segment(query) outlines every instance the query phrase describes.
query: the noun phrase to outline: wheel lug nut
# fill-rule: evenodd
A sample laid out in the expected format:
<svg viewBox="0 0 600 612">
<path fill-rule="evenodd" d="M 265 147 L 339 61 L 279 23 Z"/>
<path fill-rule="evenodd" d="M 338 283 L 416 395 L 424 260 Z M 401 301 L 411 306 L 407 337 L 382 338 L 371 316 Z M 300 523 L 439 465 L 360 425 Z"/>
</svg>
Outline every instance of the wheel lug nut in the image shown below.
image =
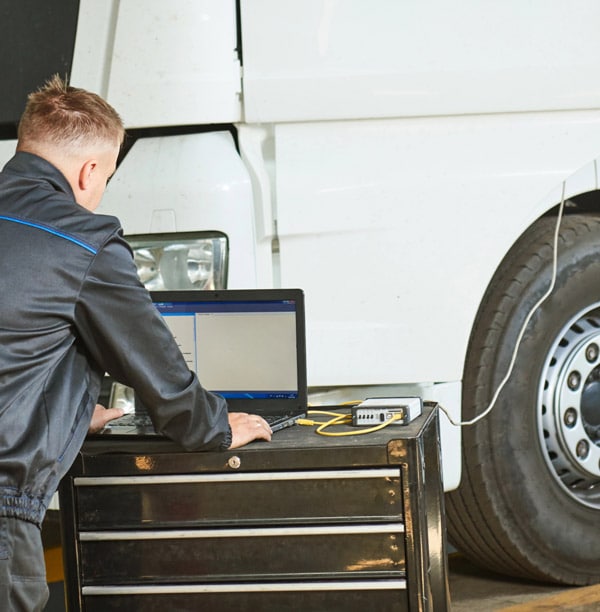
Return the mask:
<svg viewBox="0 0 600 612">
<path fill-rule="evenodd" d="M 574 391 L 579 387 L 581 380 L 581 376 L 579 372 L 578 371 L 574 371 L 570 373 L 569 374 L 567 380 L 567 384 L 569 388 L 573 391 Z"/>
<path fill-rule="evenodd" d="M 576 424 L 577 420 L 577 411 L 573 408 L 568 408 L 565 412 L 563 418 L 564 423 L 566 427 L 571 428 Z"/>
<path fill-rule="evenodd" d="M 586 349 L 585 354 L 587 361 L 591 363 L 595 362 L 598 358 L 599 352 L 599 346 L 595 343 L 591 343 Z"/>
<path fill-rule="evenodd" d="M 582 460 L 587 458 L 589 451 L 589 444 L 587 440 L 582 439 L 577 443 L 576 450 L 577 457 Z"/>
</svg>

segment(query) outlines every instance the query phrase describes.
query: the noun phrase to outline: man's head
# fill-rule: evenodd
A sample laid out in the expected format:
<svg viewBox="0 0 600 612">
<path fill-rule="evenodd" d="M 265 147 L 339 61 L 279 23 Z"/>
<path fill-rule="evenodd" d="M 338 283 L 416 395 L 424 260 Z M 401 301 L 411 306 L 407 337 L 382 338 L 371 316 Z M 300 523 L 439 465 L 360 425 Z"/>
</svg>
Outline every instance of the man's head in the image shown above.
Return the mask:
<svg viewBox="0 0 600 612">
<path fill-rule="evenodd" d="M 17 150 L 32 153 L 44 158 L 58 168 L 65 176 L 73 189 L 77 203 L 93 211 L 99 204 L 109 178 L 115 170 L 117 156 L 124 137 L 123 123 L 116 111 L 98 95 L 82 89 L 69 86 L 56 74 L 39 90 L 30 94 L 19 125 Z"/>
</svg>

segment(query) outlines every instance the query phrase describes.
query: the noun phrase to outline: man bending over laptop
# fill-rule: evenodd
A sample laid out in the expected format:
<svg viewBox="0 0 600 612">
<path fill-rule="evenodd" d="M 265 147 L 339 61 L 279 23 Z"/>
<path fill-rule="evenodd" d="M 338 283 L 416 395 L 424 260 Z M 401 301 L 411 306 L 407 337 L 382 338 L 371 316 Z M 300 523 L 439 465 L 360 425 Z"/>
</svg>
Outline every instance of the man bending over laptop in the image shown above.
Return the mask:
<svg viewBox="0 0 600 612">
<path fill-rule="evenodd" d="M 43 551 L 39 529 L 51 497 L 79 450 L 89 428 L 98 430 L 122 411 L 95 406 L 105 371 L 135 390 L 150 413 L 156 429 L 190 450 L 236 448 L 256 439 L 271 440 L 271 429 L 261 417 L 241 413 L 228 414 L 225 400 L 206 391 L 188 367 L 173 338 L 137 276 L 133 259 L 117 218 L 92 213 L 99 204 L 116 162 L 124 134 L 123 123 L 114 109 L 95 94 L 68 86 L 57 76 L 30 96 L 19 126 L 17 151 L 0 175 L 0 610 L 42 610 L 47 596 Z"/>
</svg>

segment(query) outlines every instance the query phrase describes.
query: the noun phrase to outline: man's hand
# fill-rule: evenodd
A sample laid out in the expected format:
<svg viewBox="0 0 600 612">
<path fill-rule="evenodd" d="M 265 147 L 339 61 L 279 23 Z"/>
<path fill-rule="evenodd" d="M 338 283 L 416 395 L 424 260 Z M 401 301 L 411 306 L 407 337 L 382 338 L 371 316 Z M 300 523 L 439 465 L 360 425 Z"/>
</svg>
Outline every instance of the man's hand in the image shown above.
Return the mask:
<svg viewBox="0 0 600 612">
<path fill-rule="evenodd" d="M 263 418 L 257 415 L 242 413 L 229 413 L 228 417 L 232 432 L 232 442 L 229 448 L 232 449 L 238 448 L 254 440 L 259 439 L 270 441 L 272 434 L 271 428 Z"/>
<path fill-rule="evenodd" d="M 124 415 L 123 409 L 119 408 L 114 408 L 106 409 L 103 405 L 96 404 L 89 428 L 89 433 L 96 433 L 100 431 L 111 421 Z"/>
</svg>

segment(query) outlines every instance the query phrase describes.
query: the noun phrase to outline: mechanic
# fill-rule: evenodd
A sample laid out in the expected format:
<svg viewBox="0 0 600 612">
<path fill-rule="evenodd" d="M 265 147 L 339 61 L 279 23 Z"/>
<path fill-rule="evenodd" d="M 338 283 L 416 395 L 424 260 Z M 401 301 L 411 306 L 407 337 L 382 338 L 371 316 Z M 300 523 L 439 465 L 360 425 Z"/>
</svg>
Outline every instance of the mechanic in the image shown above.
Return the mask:
<svg viewBox="0 0 600 612">
<path fill-rule="evenodd" d="M 104 373 L 133 388 L 150 413 L 156 429 L 189 450 L 224 450 L 239 447 L 255 439 L 271 440 L 271 430 L 261 416 L 227 412 L 226 400 L 205 390 L 190 371 L 174 339 L 139 280 L 131 252 L 117 218 L 93 213 L 99 204 L 110 176 L 114 173 L 124 134 L 123 122 L 115 110 L 98 95 L 69 85 L 57 75 L 30 96 L 19 124 L 17 150 L 0 175 L 0 610 L 42 611 L 48 597 L 40 529 L 49 501 L 78 453 L 88 431 L 98 431 L 123 411 L 96 405 Z"/>
</svg>

